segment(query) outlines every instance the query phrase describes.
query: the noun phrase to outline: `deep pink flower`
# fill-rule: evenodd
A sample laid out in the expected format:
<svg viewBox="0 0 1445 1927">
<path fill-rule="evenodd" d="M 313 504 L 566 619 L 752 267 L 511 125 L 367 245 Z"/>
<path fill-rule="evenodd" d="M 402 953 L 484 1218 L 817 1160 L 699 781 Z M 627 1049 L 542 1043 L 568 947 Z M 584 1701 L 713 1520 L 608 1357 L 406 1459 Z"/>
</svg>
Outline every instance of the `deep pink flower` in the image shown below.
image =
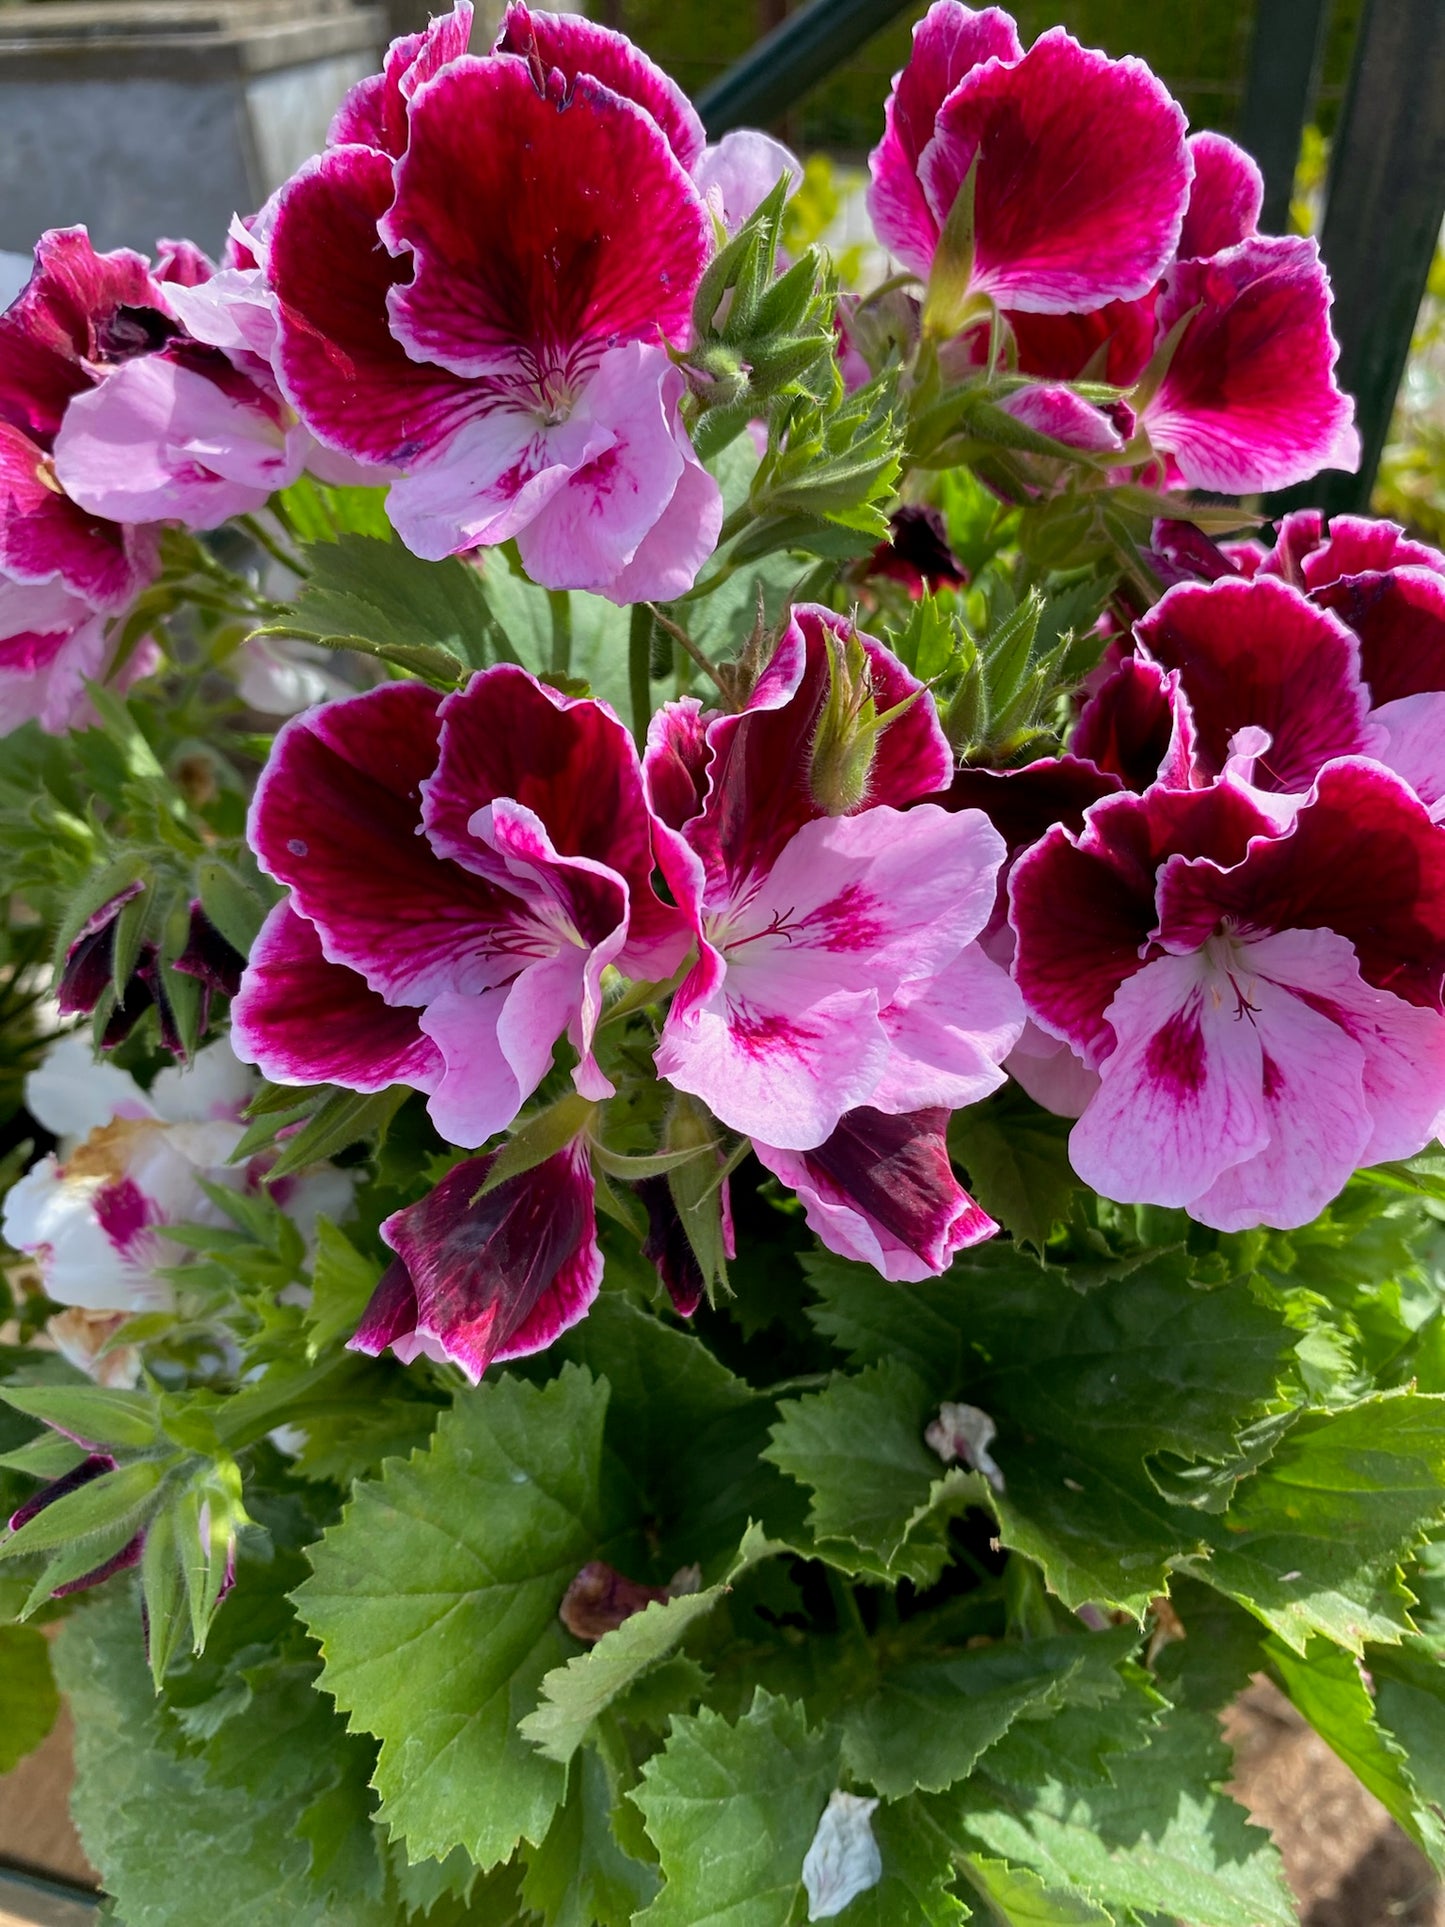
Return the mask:
<svg viewBox="0 0 1445 1927">
<path fill-rule="evenodd" d="M 830 1250 L 875 1267 L 886 1279 L 913 1283 L 945 1271 L 956 1252 L 993 1236 L 999 1228 L 959 1185 L 950 1164 L 945 1135 L 948 1112 L 940 1107 L 890 1115 L 868 1106 L 848 1111 L 824 1143 L 805 1152 L 783 1150 L 753 1140 L 760 1161 L 799 1196 L 809 1226 Z"/>
<path fill-rule="evenodd" d="M 1047 313 L 1082 312 L 1146 294 L 1175 253 L 1190 179 L 1183 114 L 1141 61 L 1113 61 L 1083 48 L 1061 29 L 1050 30 L 1024 53 L 1011 17 L 996 8 L 977 13 L 951 0 L 937 0 L 915 29 L 912 58 L 893 83 L 882 141 L 871 158 L 870 208 L 879 237 L 910 269 L 927 277 L 942 229 L 976 156 L 975 249 L 971 287 L 1006 308 Z"/>
<path fill-rule="evenodd" d="M 890 539 L 876 548 L 868 563 L 866 575 L 900 582 L 915 601 L 926 592 L 936 593 L 941 586 L 963 586 L 968 580 L 967 572 L 949 545 L 946 526 L 939 509 L 919 504 L 904 504 L 890 516 Z"/>
<path fill-rule="evenodd" d="M 472 1147 L 506 1126 L 549 1068 L 557 1040 L 565 1033 L 579 1056 L 574 1081 L 590 1097 L 610 1093 L 591 1051 L 605 967 L 613 963 L 636 976 L 663 979 L 679 964 L 688 939 L 684 920 L 652 891 L 651 825 L 631 736 L 604 704 L 561 696 L 518 668 L 502 664 L 445 699 L 416 683 L 396 683 L 302 714 L 282 729 L 254 799 L 249 835 L 264 870 L 292 889 L 288 907 L 273 912 L 253 952 L 233 1013 L 236 1049 L 278 1082 L 334 1081 L 361 1090 L 404 1081 L 430 1092 L 432 1120 L 450 1141 Z"/>
<path fill-rule="evenodd" d="M 1333 372 L 1339 351 L 1329 323 L 1330 287 L 1315 242 L 1297 237 L 1253 237 L 1204 260 L 1182 260 L 1167 274 L 1155 316 L 1160 339 L 1194 309 L 1159 389 L 1144 406 L 1141 417 L 1155 448 L 1169 457 L 1180 479 L 1190 486 L 1237 494 L 1287 486 L 1331 467 L 1354 471 L 1361 457 L 1352 401 L 1337 388 Z"/>
<path fill-rule="evenodd" d="M 953 761 L 927 693 L 881 644 L 859 635 L 878 713 L 909 703 L 880 736 L 861 805 L 846 815 L 825 815 L 810 786 L 814 736 L 827 695 L 834 656 L 854 635 L 847 621 L 819 607 L 798 607 L 741 713 L 706 719 L 694 702 L 669 705 L 654 719 L 645 765 L 653 809 L 674 833 L 658 843 L 664 874 L 696 931 L 700 958 L 674 997 L 657 1055 L 658 1071 L 674 1085 L 703 1099 L 726 1125 L 784 1149 L 812 1149 L 829 1138 L 844 1113 L 866 1103 L 891 1112 L 974 1102 L 1002 1080 L 997 1066 L 1017 1035 L 1019 1013 L 1005 976 L 973 942 L 989 917 L 1003 842 L 977 813 L 953 814 L 922 799 L 947 787 Z"/>
<path fill-rule="evenodd" d="M 1179 1207 L 1219 1229 L 1298 1226 L 1316 1216 L 1358 1165 L 1412 1155 L 1435 1135 L 1445 1101 L 1445 1020 L 1439 1013 L 1445 958 L 1445 839 L 1404 783 L 1374 762 L 1344 758 L 1327 765 L 1306 797 L 1281 810 L 1230 774 L 1206 789 L 1117 795 L 1092 806 L 1079 833 L 1056 827 L 1016 865 L 1011 882 L 1016 977 L 1034 1020 L 1099 1074 L 1099 1086 L 1070 1137 L 1071 1158 L 1080 1177 L 1110 1198 Z"/>
<path fill-rule="evenodd" d="M 56 580 L 32 583 L 0 577 L 0 738 L 31 719 L 49 734 L 62 734 L 93 719 L 86 686 L 87 681 L 104 681 L 115 652 L 115 638 L 108 637 L 105 619 Z M 155 667 L 159 655 L 153 644 L 143 641 L 111 684 L 122 690 Z"/>
<path fill-rule="evenodd" d="M 423 1199 L 393 1214 L 381 1227 L 382 1238 L 398 1254 L 377 1288 L 349 1348 L 376 1356 L 389 1346 L 405 1364 L 420 1356 L 458 1365 L 475 1385 L 490 1364 L 541 1350 L 586 1314 L 600 1287 L 604 1260 L 596 1238 L 593 1181 L 585 1144 L 576 1140 L 546 1161 L 479 1196 L 497 1154 L 463 1160 Z"/>
<path fill-rule="evenodd" d="M 686 337 L 693 293 L 711 248 L 711 222 L 699 191 L 649 106 L 616 89 L 650 67 L 620 37 L 513 9 L 503 44 L 529 30 L 529 51 L 447 58 L 438 30 L 394 82 L 379 139 L 400 140 L 399 100 L 405 100 L 405 148 L 338 145 L 302 170 L 280 196 L 265 267 L 279 305 L 281 382 L 319 439 L 357 459 L 400 469 L 388 510 L 403 541 L 431 558 L 515 538 L 528 571 L 549 587 L 589 589 L 621 601 L 676 595 L 690 586 L 721 525 L 721 494 L 696 459 L 678 413 L 685 384 L 666 347 Z M 609 53 L 608 79 L 576 64 Z"/>
</svg>

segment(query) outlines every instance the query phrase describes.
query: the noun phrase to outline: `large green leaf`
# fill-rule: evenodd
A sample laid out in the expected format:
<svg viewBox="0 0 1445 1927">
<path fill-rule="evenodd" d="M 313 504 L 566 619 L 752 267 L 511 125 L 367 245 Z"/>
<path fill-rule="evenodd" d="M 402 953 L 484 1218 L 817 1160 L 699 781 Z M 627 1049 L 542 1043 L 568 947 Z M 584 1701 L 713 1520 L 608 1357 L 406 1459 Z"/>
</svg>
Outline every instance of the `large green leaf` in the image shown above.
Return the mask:
<svg viewBox="0 0 1445 1927">
<path fill-rule="evenodd" d="M 1278 1638 L 1271 1638 L 1265 1646 L 1273 1671 L 1295 1707 L 1440 1870 L 1445 1870 L 1445 1828 L 1415 1783 L 1404 1749 L 1376 1719 L 1375 1707 L 1355 1657 L 1322 1639 L 1311 1641 L 1303 1657 Z"/>
<path fill-rule="evenodd" d="M 40 1744 L 52 1728 L 58 1708 L 58 1697 L 50 1663 L 49 1642 L 38 1629 L 19 1625 L 0 1625 L 0 1775 L 10 1771 L 22 1758 Z"/>
<path fill-rule="evenodd" d="M 981 1480 L 959 1472 L 945 1473 L 939 1459 L 923 1443 L 923 1430 L 934 1409 L 926 1384 L 905 1365 L 886 1359 L 855 1376 L 837 1376 L 821 1391 L 781 1402 L 764 1457 L 811 1491 L 807 1523 L 822 1556 L 829 1557 L 829 1542 L 844 1540 L 876 1556 L 882 1571 L 926 1584 L 936 1579 L 947 1557 L 945 1537 L 948 1510 L 989 1502 L 988 1490 Z"/>
<path fill-rule="evenodd" d="M 276 1789 L 261 1775 L 243 1792 L 214 1778 L 204 1755 L 187 1750 L 181 1728 L 152 1690 L 135 1591 L 119 1587 L 66 1622 L 56 1645 L 56 1674 L 75 1714 L 77 1775 L 72 1807 L 85 1848 L 127 1927 L 195 1927 L 199 1905 L 209 1927 L 252 1927 L 260 1920 L 284 1920 L 288 1927 L 395 1927 L 395 1899 L 383 1899 L 374 1850 L 370 1880 L 342 1886 L 334 1864 L 323 1881 L 313 1874 L 313 1846 L 298 1830 L 298 1798 L 332 1778 L 338 1749 L 350 1747 L 339 1721 L 328 1715 L 328 1748 L 272 1763 L 288 1772 Z"/>
<path fill-rule="evenodd" d="M 1209 1562 L 1191 1560 L 1190 1567 L 1248 1607 L 1299 1653 L 1317 1632 L 1359 1654 L 1366 1639 L 1390 1643 L 1410 1630 L 1410 1597 L 1398 1568 L 1429 1525 L 1445 1515 L 1445 1396 L 1399 1392 L 1374 1397 L 1335 1413 L 1309 1415 L 1299 1420 L 1260 1474 L 1242 1484 L 1223 1520 L 1211 1521 Z"/>
<path fill-rule="evenodd" d="M 844 1910 L 845 1927 L 958 1927 L 970 1917 L 970 1911 L 953 1891 L 955 1871 L 951 1842 L 921 1799 L 903 1799 L 879 1805 L 870 1821 L 883 1868 L 879 1883 L 855 1897 Z"/>
<path fill-rule="evenodd" d="M 800 1891 L 802 1863 L 836 1779 L 838 1739 L 828 1732 L 810 1733 L 801 1708 L 758 1690 L 748 1711 L 734 1726 L 710 1710 L 674 1719 L 667 1745 L 642 1767 L 642 1784 L 631 1795 L 661 1856 L 663 1892 L 636 1921 L 641 1927 L 786 1927 Z"/>
<path fill-rule="evenodd" d="M 312 1553 L 314 1573 L 296 1595 L 302 1616 L 322 1647 L 325 1686 L 345 1712 L 383 1743 L 375 1782 L 383 1797 L 382 1818 L 406 1840 L 411 1857 L 442 1857 L 459 1844 L 484 1868 L 507 1858 L 520 1838 L 539 1843 L 564 1792 L 565 1772 L 521 1739 L 516 1723 L 535 1706 L 541 1679 L 571 1648 L 556 1613 L 564 1591 L 601 1540 L 598 1482 L 607 1387 L 574 1366 L 540 1389 L 507 1375 L 459 1397 L 425 1451 L 386 1466 L 380 1481 L 359 1487 L 348 1509 Z"/>
<path fill-rule="evenodd" d="M 521 1888 L 523 1900 L 551 1927 L 628 1927 L 632 1917 L 656 1895 L 659 1880 L 654 1868 L 622 1851 L 611 1823 L 612 1798 L 604 1765 L 596 1752 L 588 1748 L 571 1765 L 566 1800 L 555 1816 L 543 1843 L 526 1853 L 527 1871 Z"/>
<path fill-rule="evenodd" d="M 1050 1887 L 1029 1869 L 1011 1866 L 1007 1861 L 980 1854 L 962 1856 L 963 1876 L 987 1899 L 992 1915 L 1006 1927 L 1114 1927 L 1112 1915 L 1080 1895 Z"/>
<path fill-rule="evenodd" d="M 1007 1247 L 970 1253 L 939 1280 L 879 1292 L 872 1272 L 831 1257 L 807 1261 L 822 1302 L 811 1314 L 819 1328 L 861 1364 L 892 1358 L 916 1373 L 938 1398 L 961 1398 L 986 1410 L 999 1429 L 991 1450 L 1007 1481 L 995 1499 L 1002 1542 L 1039 1561 L 1052 1588 L 1070 1605 L 1105 1603 L 1139 1614 L 1165 1583 L 1172 1562 L 1204 1547 L 1206 1514 L 1170 1501 L 1200 1473 L 1201 1498 L 1213 1505 L 1252 1460 L 1243 1429 L 1278 1412 L 1296 1338 L 1280 1316 L 1257 1303 L 1241 1283 L 1200 1290 L 1182 1257 L 1156 1257 L 1083 1293 L 1070 1289 L 1065 1272 L 1047 1271 Z"/>
<path fill-rule="evenodd" d="M 844 1752 L 851 1769 L 890 1800 L 916 1790 L 938 1792 L 961 1780 L 1018 1719 L 1036 1719 L 1074 1699 L 1093 1707 L 1122 1690 L 1116 1667 L 1136 1643 L 1133 1630 L 1026 1641 L 995 1642 L 951 1657 L 918 1660 L 887 1670 L 874 1690 L 850 1707 L 844 1715 Z"/>
<path fill-rule="evenodd" d="M 1033 1871 L 1044 1884 L 1115 1911 L 1128 1910 L 1188 1922 L 1190 1927 L 1293 1927 L 1296 1915 L 1268 1835 L 1248 1823 L 1242 1809 L 1215 1790 L 1230 1772 L 1230 1756 L 1212 1716 L 1177 1710 L 1141 1734 L 1136 1747 L 1109 1755 L 1107 1779 L 1089 1775 L 1076 1760 L 1061 1759 L 1061 1771 L 1006 1780 L 991 1775 L 988 1757 L 975 1777 L 948 1796 L 960 1828 L 988 1853 Z M 1074 1722 L 1074 1740 L 1085 1737 Z M 1038 1730 L 1046 1742 L 1049 1725 Z"/>
<path fill-rule="evenodd" d="M 1406 1754 L 1410 1777 L 1421 1796 L 1445 1814 L 1445 1651 L 1414 1638 L 1395 1648 L 1371 1648 L 1367 1655 L 1367 1668 L 1375 1684 L 1375 1716 Z"/>
</svg>

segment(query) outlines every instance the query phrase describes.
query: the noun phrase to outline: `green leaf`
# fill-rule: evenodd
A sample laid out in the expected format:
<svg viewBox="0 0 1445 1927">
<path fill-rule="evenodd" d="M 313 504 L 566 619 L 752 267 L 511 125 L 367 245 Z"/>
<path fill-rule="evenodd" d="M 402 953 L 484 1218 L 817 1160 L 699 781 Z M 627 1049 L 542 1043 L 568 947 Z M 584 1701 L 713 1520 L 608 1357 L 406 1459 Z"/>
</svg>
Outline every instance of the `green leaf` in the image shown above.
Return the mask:
<svg viewBox="0 0 1445 1927">
<path fill-rule="evenodd" d="M 1170 1492 L 1178 1488 L 1180 1464 L 1228 1468 L 1240 1458 L 1240 1427 L 1277 1409 L 1295 1340 L 1285 1323 L 1237 1284 L 1201 1291 L 1182 1258 L 1156 1257 L 1081 1294 L 1069 1287 L 1067 1271 L 1045 1270 L 1005 1245 L 965 1253 L 942 1279 L 880 1291 L 870 1270 L 830 1257 L 804 1261 L 823 1302 L 809 1316 L 861 1364 L 894 1358 L 921 1377 L 936 1397 L 965 1400 L 989 1413 L 999 1430 L 990 1451 L 1005 1475 L 1007 1489 L 994 1497 L 1001 1541 L 1040 1563 L 1051 1588 L 1071 1607 L 1097 1601 L 1141 1615 L 1151 1597 L 1163 1590 L 1170 1564 L 1203 1549 L 1206 1516 L 1164 1498 L 1155 1472 L 1168 1456 Z"/>
<path fill-rule="evenodd" d="M 1405 1752 L 1411 1781 L 1423 1799 L 1445 1812 L 1445 1655 L 1418 1638 L 1393 1648 L 1370 1648 L 1366 1666 L 1375 1685 L 1375 1717 Z"/>
<path fill-rule="evenodd" d="M 597 1108 L 594 1102 L 575 1093 L 568 1093 L 542 1111 L 531 1116 L 502 1146 L 478 1193 L 481 1197 L 494 1190 L 507 1179 L 524 1174 L 560 1151 L 587 1127 Z"/>
<path fill-rule="evenodd" d="M 158 1436 L 158 1418 L 153 1401 L 145 1393 L 103 1389 L 97 1386 L 56 1386 L 0 1389 L 0 1397 L 17 1410 L 96 1446 L 111 1445 L 139 1448 L 154 1445 Z"/>
<path fill-rule="evenodd" d="M 1303 1657 L 1278 1638 L 1270 1638 L 1265 1647 L 1274 1674 L 1295 1707 L 1424 1852 L 1438 1871 L 1445 1870 L 1445 1827 L 1415 1786 L 1403 1748 L 1379 1723 L 1357 1659 L 1323 1639 L 1311 1640 Z"/>
<path fill-rule="evenodd" d="M 1049 1887 L 1034 1872 L 979 1853 L 961 1856 L 962 1874 L 986 1899 L 994 1916 L 1006 1927 L 1113 1927 L 1113 1916 L 1084 1897 Z"/>
<path fill-rule="evenodd" d="M 320 1217 L 316 1229 L 316 1250 L 312 1274 L 312 1298 L 305 1317 L 308 1326 L 307 1357 L 313 1361 L 324 1351 L 355 1332 L 379 1277 L 379 1267 L 355 1248 L 345 1235 L 325 1217 Z"/>
<path fill-rule="evenodd" d="M 1379 1395 L 1335 1413 L 1301 1417 L 1264 1469 L 1242 1485 L 1223 1519 L 1211 1522 L 1209 1563 L 1191 1558 L 1187 1566 L 1247 1607 L 1300 1654 L 1317 1632 L 1359 1655 L 1367 1639 L 1391 1644 L 1410 1631 L 1409 1597 L 1398 1567 L 1431 1524 L 1445 1515 L 1445 1396 L 1398 1392 Z"/>
<path fill-rule="evenodd" d="M 243 957 L 247 956 L 266 914 L 267 901 L 224 863 L 215 858 L 199 863 L 196 873 L 198 890 L 204 912 L 217 930 Z"/>
<path fill-rule="evenodd" d="M 1108 1779 L 1091 1779 L 1070 1764 L 1050 1775 L 1009 1783 L 989 1777 L 987 1757 L 980 1773 L 948 1796 L 959 1825 L 988 1854 L 1033 1871 L 1044 1884 L 1116 1911 L 1159 1914 L 1200 1927 L 1292 1927 L 1297 1918 L 1268 1835 L 1250 1824 L 1241 1809 L 1215 1789 L 1230 1774 L 1231 1758 L 1210 1715 L 1174 1711 L 1134 1749 L 1110 1754 Z"/>
<path fill-rule="evenodd" d="M 295 1778 L 280 1793 L 270 1793 L 264 1775 L 246 1796 L 214 1782 L 204 1755 L 188 1750 L 179 1724 L 153 1692 L 145 1658 L 138 1603 L 133 1589 L 112 1589 L 66 1622 L 55 1647 L 57 1678 L 75 1713 L 77 1777 L 72 1806 L 82 1841 L 126 1927 L 196 1927 L 199 1882 L 203 1883 L 206 1927 L 253 1927 L 260 1921 L 284 1921 L 287 1927 L 395 1927 L 395 1909 L 361 1888 L 327 1894 L 312 1875 L 310 1844 L 296 1834 Z M 336 1770 L 337 1750 L 352 1746 L 335 1717 L 330 1718 L 325 1752 L 308 1754 L 311 1785 L 320 1787 Z M 241 1605 L 245 1578 L 227 1608 Z"/>
<path fill-rule="evenodd" d="M 642 1785 L 630 1794 L 659 1853 L 665 1885 L 659 1897 L 635 1921 L 640 1927 L 786 1927 L 801 1887 L 801 1866 L 837 1776 L 837 1738 L 828 1732 L 809 1732 L 802 1708 L 758 1690 L 744 1716 L 733 1726 L 713 1711 L 675 1718 L 667 1745 L 642 1766 Z"/>
<path fill-rule="evenodd" d="M 566 1800 L 557 1813 L 542 1844 L 526 1853 L 527 1870 L 521 1888 L 524 1903 L 542 1916 L 548 1927 L 628 1927 L 631 1920 L 658 1892 L 656 1869 L 621 1850 L 611 1822 L 612 1799 L 605 1769 L 597 1753 L 589 1748 L 571 1767 Z"/>
<path fill-rule="evenodd" d="M 1057 1222 L 1067 1217 L 1079 1185 L 1069 1162 L 1067 1147 L 1070 1120 L 1054 1117 L 1022 1098 L 1012 1086 L 995 1099 L 954 1112 L 948 1130 L 950 1153 L 966 1171 L 969 1187 L 979 1204 L 1021 1243 L 1042 1254 Z M 1037 623 L 1037 606 L 1029 603 L 1021 613 L 1030 612 Z"/>
<path fill-rule="evenodd" d="M 280 1154 L 265 1174 L 269 1183 L 330 1157 L 354 1143 L 383 1133 L 410 1093 L 408 1088 L 399 1084 L 369 1095 L 337 1090 L 328 1095 L 308 1122 L 286 1140 Z"/>
<path fill-rule="evenodd" d="M 568 1585 L 601 1541 L 598 1482 L 607 1387 L 574 1366 L 541 1388 L 507 1376 L 461 1396 L 440 1422 L 428 1450 L 387 1465 L 379 1482 L 360 1486 L 342 1518 L 313 1551 L 314 1574 L 296 1595 L 302 1615 L 323 1649 L 325 1687 L 353 1720 L 383 1742 L 375 1782 L 383 1798 L 382 1817 L 416 1857 L 442 1857 L 460 1845 L 484 1868 L 507 1858 L 521 1837 L 539 1843 L 564 1792 L 564 1770 L 528 1746 L 515 1727 L 534 1706 L 541 1679 L 569 1650 L 556 1610 Z"/>
<path fill-rule="evenodd" d="M 0 1774 L 8 1773 L 21 1759 L 41 1743 L 52 1728 L 58 1709 L 58 1695 L 50 1664 L 49 1643 L 44 1634 L 32 1627 L 0 1624 Z"/>
<path fill-rule="evenodd" d="M 936 1577 L 947 1554 L 942 1538 L 948 1510 L 990 1502 L 984 1482 L 959 1472 L 945 1473 L 939 1460 L 923 1443 L 923 1429 L 935 1410 L 926 1385 L 905 1366 L 888 1359 L 853 1377 L 836 1376 L 823 1391 L 782 1402 L 764 1457 L 812 1491 L 807 1523 L 819 1542 L 846 1540 L 875 1556 L 884 1572 L 894 1569 L 924 1584 Z"/>
<path fill-rule="evenodd" d="M 297 637 L 332 647 L 353 647 L 436 680 L 456 683 L 467 670 L 484 667 L 488 659 L 484 639 L 489 614 L 476 572 L 460 560 L 424 561 L 396 541 L 345 532 L 335 540 L 308 544 L 305 557 L 311 573 L 283 621 L 263 628 L 259 634 Z"/>
<path fill-rule="evenodd" d="M 952 1891 L 955 1870 L 951 1843 L 921 1800 L 907 1799 L 883 1804 L 872 1814 L 870 1823 L 882 1863 L 882 1877 L 876 1885 L 854 1898 L 843 1912 L 847 1927 L 958 1927 L 970 1917 L 970 1911 Z"/>
<path fill-rule="evenodd" d="M 164 1467 L 155 1460 L 141 1460 L 106 1472 L 47 1504 L 0 1544 L 0 1558 L 47 1550 L 105 1532 L 124 1531 L 127 1535 L 139 1528 L 151 1506 L 164 1473 Z"/>
<path fill-rule="evenodd" d="M 1116 1665 L 1128 1655 L 1137 1637 L 1129 1628 L 1123 1632 L 1075 1635 L 1020 1642 L 998 1642 L 952 1657 L 916 1661 L 885 1671 L 873 1691 L 849 1707 L 844 1718 L 844 1755 L 851 1769 L 890 1800 L 914 1791 L 937 1792 L 964 1778 L 1018 1718 L 1036 1718 L 1077 1698 L 1092 1706 L 1121 1691 Z"/>
<path fill-rule="evenodd" d="M 706 1617 L 739 1574 L 775 1549 L 758 1526 L 750 1526 L 732 1568 L 723 1582 L 704 1590 L 651 1603 L 542 1680 L 540 1705 L 520 1723 L 519 1729 L 546 1757 L 566 1764 L 600 1715 L 645 1673 L 670 1654 L 692 1626 Z"/>
</svg>

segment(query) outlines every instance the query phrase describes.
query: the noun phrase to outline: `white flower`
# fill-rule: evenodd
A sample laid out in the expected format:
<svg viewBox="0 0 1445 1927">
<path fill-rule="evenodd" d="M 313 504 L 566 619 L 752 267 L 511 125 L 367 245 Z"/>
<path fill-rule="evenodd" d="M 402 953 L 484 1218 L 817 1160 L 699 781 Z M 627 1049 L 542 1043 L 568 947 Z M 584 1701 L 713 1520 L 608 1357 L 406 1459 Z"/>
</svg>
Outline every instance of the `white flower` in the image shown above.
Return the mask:
<svg viewBox="0 0 1445 1927">
<path fill-rule="evenodd" d="M 882 1877 L 882 1859 L 869 1822 L 879 1800 L 834 1790 L 803 1862 L 802 1879 L 809 1901 L 808 1921 L 831 1918 L 841 1913 L 856 1896 L 876 1885 Z"/>
<path fill-rule="evenodd" d="M 87 1313 L 133 1313 L 174 1308 L 174 1287 L 160 1272 L 185 1260 L 186 1249 L 164 1234 L 167 1226 L 180 1223 L 224 1226 L 229 1221 L 200 1182 L 242 1191 L 259 1181 L 259 1167 L 228 1163 L 245 1131 L 241 1113 L 258 1086 L 255 1073 L 237 1060 L 227 1040 L 219 1039 L 197 1054 L 188 1069 L 163 1069 L 147 1092 L 112 1064 L 93 1062 L 88 1038 L 76 1033 L 60 1040 L 26 1084 L 27 1104 L 33 1116 L 61 1140 L 59 1151 L 42 1158 L 11 1190 L 4 1204 L 3 1233 L 11 1247 L 33 1255 L 49 1298 Z M 343 1215 L 352 1195 L 350 1177 L 326 1164 L 277 1186 L 278 1200 L 309 1238 L 318 1214 Z M 94 1340 L 78 1325 L 54 1336 L 73 1361 L 97 1375 L 110 1359 L 95 1357 L 105 1339 Z"/>
</svg>

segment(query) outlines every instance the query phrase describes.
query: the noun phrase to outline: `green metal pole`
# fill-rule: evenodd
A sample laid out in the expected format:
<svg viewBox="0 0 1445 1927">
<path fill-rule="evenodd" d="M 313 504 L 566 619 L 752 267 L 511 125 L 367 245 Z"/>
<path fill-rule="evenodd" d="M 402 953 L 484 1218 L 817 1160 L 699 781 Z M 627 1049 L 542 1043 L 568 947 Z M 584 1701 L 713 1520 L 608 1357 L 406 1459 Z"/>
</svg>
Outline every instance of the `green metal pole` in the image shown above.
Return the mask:
<svg viewBox="0 0 1445 1927">
<path fill-rule="evenodd" d="M 1260 227 L 1264 233 L 1286 233 L 1294 178 L 1303 131 L 1317 85 L 1331 0 L 1258 0 L 1244 97 L 1238 127 L 1238 140 L 1259 162 L 1266 184 Z"/>
<path fill-rule="evenodd" d="M 917 0 L 814 0 L 755 45 L 737 64 L 699 95 L 696 105 L 711 138 L 742 125 L 767 126 L 796 104 L 798 99 L 848 59 L 869 38 Z"/>
<path fill-rule="evenodd" d="M 1360 30 L 1348 94 L 1332 153 L 1321 248 L 1335 288 L 1334 329 L 1342 345 L 1338 380 L 1356 397 L 1363 456 L 1357 476 L 1327 471 L 1304 495 L 1331 513 L 1367 508 L 1445 211 L 1445 4 L 1440 0 L 1369 0 Z"/>
</svg>

